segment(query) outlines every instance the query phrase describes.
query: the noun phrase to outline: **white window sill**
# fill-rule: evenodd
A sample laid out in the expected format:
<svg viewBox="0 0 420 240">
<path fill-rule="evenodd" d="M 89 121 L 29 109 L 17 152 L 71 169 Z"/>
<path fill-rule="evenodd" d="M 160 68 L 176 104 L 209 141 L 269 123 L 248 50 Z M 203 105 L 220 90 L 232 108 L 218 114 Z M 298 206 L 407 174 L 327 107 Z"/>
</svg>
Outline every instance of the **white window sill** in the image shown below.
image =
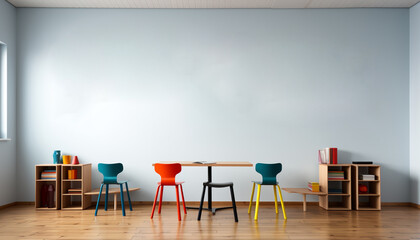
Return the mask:
<svg viewBox="0 0 420 240">
<path fill-rule="evenodd" d="M 4 142 L 11 141 L 11 139 L 6 138 L 2 138 L 1 137 L 0 142 Z"/>
</svg>

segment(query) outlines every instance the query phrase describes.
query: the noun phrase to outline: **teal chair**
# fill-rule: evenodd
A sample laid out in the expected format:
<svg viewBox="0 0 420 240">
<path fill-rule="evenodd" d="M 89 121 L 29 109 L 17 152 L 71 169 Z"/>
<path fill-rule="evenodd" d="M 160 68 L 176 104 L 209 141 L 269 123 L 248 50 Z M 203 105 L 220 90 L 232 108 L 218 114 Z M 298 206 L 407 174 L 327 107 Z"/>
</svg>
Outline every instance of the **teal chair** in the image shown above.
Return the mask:
<svg viewBox="0 0 420 240">
<path fill-rule="evenodd" d="M 127 181 L 118 181 L 117 179 L 117 175 L 123 171 L 123 164 L 119 163 L 107 164 L 103 163 L 99 163 L 98 166 L 98 171 L 103 174 L 103 181 L 100 188 L 99 195 L 97 201 L 95 213 L 95 216 L 97 216 L 98 209 L 101 196 L 102 192 L 103 186 L 106 185 L 105 200 L 105 211 L 107 211 L 108 203 L 108 196 L 109 186 L 110 184 L 115 185 L 119 185 L 120 187 L 120 192 L 122 211 L 123 216 L 125 216 L 124 196 L 123 193 L 123 185 L 125 184 L 129 203 L 130 211 L 132 211 L 132 206 L 129 191 L 128 185 Z"/>
<path fill-rule="evenodd" d="M 260 199 L 261 185 L 272 185 L 274 190 L 275 206 L 276 214 L 278 214 L 278 205 L 277 198 L 276 187 L 278 188 L 279 192 L 284 219 L 286 220 L 287 218 L 284 207 L 284 204 L 282 196 L 281 191 L 276 178 L 278 174 L 282 171 L 282 163 L 273 163 L 269 164 L 263 163 L 257 163 L 255 168 L 258 173 L 262 175 L 262 181 L 253 181 L 253 185 L 250 203 L 249 205 L 248 214 L 250 214 L 252 205 L 255 187 L 256 183 L 258 186 L 256 205 L 255 214 L 254 220 L 258 220 L 258 215 L 259 203 Z"/>
</svg>

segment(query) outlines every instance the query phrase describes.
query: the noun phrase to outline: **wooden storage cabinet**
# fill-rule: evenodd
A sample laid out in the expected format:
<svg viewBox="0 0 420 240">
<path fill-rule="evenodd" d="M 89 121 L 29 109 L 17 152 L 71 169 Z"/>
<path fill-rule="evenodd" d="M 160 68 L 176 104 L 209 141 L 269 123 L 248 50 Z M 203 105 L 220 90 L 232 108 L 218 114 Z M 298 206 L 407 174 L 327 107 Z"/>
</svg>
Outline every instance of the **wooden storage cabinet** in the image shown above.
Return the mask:
<svg viewBox="0 0 420 240">
<path fill-rule="evenodd" d="M 62 177 L 61 182 L 62 186 L 61 188 L 62 192 L 61 193 L 62 197 L 61 206 L 62 210 L 82 210 L 88 208 L 91 204 L 91 196 L 85 194 L 91 191 L 91 164 L 78 164 L 76 165 L 66 164 L 62 166 Z M 77 172 L 74 180 L 70 178 L 69 170 L 76 170 Z"/>
<path fill-rule="evenodd" d="M 381 189 L 380 184 L 381 180 L 380 173 L 380 166 L 371 164 L 352 164 L 352 174 L 353 184 L 352 188 L 353 194 L 353 209 L 358 210 L 381 210 Z M 376 176 L 374 180 L 362 180 L 361 177 L 363 174 L 367 174 Z M 359 184 L 367 185 L 367 193 L 360 193 L 359 188 Z"/>
<path fill-rule="evenodd" d="M 352 169 L 350 164 L 319 164 L 319 177 L 320 191 L 327 194 L 319 197 L 319 206 L 327 210 L 352 210 L 352 191 L 351 176 Z M 333 180 L 328 177 L 330 171 L 344 171 L 344 179 L 335 179 Z M 339 189 L 339 192 L 332 192 L 332 189 Z"/>
<path fill-rule="evenodd" d="M 61 165 L 53 164 L 41 164 L 35 166 L 35 206 L 36 210 L 59 210 L 61 207 Z M 49 185 L 51 184 L 54 188 L 54 207 L 50 208 L 43 206 L 41 201 L 42 189 L 43 185 Z M 56 179 L 41 179 L 41 175 L 44 170 L 55 170 L 56 174 Z"/>
</svg>

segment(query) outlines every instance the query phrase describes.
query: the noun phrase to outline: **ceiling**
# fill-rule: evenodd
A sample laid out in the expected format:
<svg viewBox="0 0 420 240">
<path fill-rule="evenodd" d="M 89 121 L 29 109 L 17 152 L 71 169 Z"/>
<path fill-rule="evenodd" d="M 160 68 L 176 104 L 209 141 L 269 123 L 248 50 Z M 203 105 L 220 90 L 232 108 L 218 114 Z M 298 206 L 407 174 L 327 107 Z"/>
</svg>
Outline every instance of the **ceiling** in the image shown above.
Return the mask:
<svg viewBox="0 0 420 240">
<path fill-rule="evenodd" d="M 409 8 L 420 2 L 420 0 L 6 0 L 16 7 L 34 7 L 57 8 L 269 8 L 354 8 Z"/>
</svg>

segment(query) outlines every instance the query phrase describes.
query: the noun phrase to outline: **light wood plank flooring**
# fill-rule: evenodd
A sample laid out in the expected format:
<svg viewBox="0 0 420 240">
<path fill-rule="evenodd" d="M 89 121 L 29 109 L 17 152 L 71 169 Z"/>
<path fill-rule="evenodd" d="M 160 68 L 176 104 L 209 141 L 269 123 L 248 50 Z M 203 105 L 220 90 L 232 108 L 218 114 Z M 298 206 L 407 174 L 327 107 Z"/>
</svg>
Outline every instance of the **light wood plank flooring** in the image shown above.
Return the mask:
<svg viewBox="0 0 420 240">
<path fill-rule="evenodd" d="M 188 210 L 188 214 L 183 216 L 183 221 L 177 222 L 176 205 L 163 205 L 161 214 L 155 214 L 154 220 L 150 220 L 151 205 L 135 205 L 133 212 L 127 211 L 127 216 L 123 217 L 120 210 L 118 211 L 100 209 L 97 217 L 94 217 L 94 208 L 82 211 L 35 211 L 33 206 L 15 206 L 0 210 L 0 239 L 195 239 L 321 239 L 396 239 L 400 240 L 409 239 L 420 239 L 420 209 L 409 207 L 383 207 L 383 211 L 326 211 L 316 206 L 308 206 L 308 212 L 303 212 L 301 206 L 286 206 L 288 220 L 284 222 L 281 211 L 277 216 L 274 211 L 274 206 L 266 205 L 260 206 L 259 221 L 253 221 L 253 213 L 248 215 L 246 205 L 242 204 L 238 205 L 239 222 L 235 224 L 231 209 L 220 211 L 214 216 L 205 211 L 200 222 L 196 221 L 197 210 Z"/>
</svg>

